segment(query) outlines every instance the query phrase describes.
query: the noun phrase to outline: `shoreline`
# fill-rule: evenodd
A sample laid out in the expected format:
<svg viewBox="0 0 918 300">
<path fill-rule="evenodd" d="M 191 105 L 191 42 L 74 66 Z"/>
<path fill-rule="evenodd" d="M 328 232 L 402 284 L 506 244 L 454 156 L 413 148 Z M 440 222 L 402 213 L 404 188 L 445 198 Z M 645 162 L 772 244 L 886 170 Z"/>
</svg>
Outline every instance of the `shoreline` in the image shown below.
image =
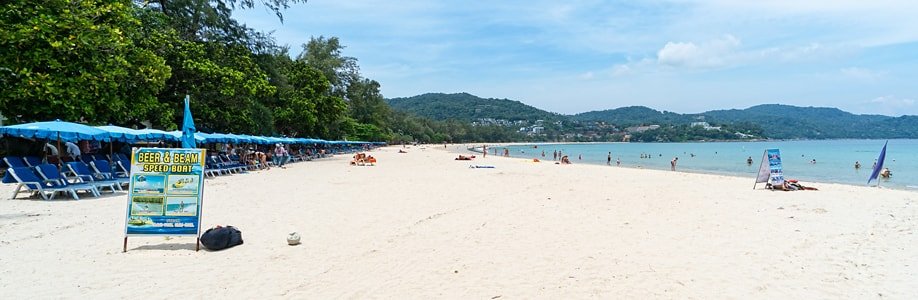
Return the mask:
<svg viewBox="0 0 918 300">
<path fill-rule="evenodd" d="M 860 187 L 876 189 L 882 189 L 912 192 L 918 192 L 918 188 L 906 186 L 902 187 L 890 187 L 881 185 L 879 188 L 875 186 L 865 186 L 839 182 L 814 181 L 808 180 L 801 180 L 802 183 L 821 185 L 837 185 L 855 187 Z M 693 169 L 677 169 L 677 173 L 681 172 L 683 173 L 703 175 L 723 176 L 754 181 L 754 177 L 746 177 L 727 172 L 718 172 L 705 170 Z M 610 166 L 599 163 L 577 162 L 571 165 L 587 165 L 600 167 L 604 167 L 624 168 L 638 170 L 653 170 L 657 171 L 674 172 L 663 168 L 656 168 L 637 166 Z M 480 148 L 480 144 L 447 144 L 450 145 L 462 145 L 467 151 L 462 154 L 469 153 L 481 154 Z M 535 144 L 523 143 L 506 143 L 504 144 L 492 144 L 496 147 L 511 146 L 526 146 Z M 496 155 L 496 157 L 512 159 L 516 159 L 527 160 L 527 158 L 517 157 L 504 157 L 501 155 Z M 547 145 L 588 144 L 592 143 L 559 143 L 557 144 L 545 144 Z M 542 160 L 541 163 L 549 163 L 553 164 L 556 161 L 550 160 Z M 479 151 L 474 151 L 464 145 L 477 146 L 473 148 Z M 758 183 L 754 186 L 760 186 L 764 187 L 765 183 Z M 492 153 L 487 156 L 495 156 Z M 799 180 L 798 178 L 787 178 Z"/>
</svg>

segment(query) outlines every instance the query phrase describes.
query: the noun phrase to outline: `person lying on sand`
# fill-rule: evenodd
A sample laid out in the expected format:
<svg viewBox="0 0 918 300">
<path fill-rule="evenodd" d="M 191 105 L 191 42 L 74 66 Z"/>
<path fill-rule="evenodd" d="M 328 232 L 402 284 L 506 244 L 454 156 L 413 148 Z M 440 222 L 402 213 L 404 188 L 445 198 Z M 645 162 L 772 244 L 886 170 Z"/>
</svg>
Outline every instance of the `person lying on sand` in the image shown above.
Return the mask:
<svg viewBox="0 0 918 300">
<path fill-rule="evenodd" d="M 790 191 L 807 190 L 818 190 L 817 188 L 804 186 L 798 182 L 798 180 L 793 179 L 789 179 L 784 181 L 782 185 L 776 185 L 766 184 L 766 188 L 776 190 Z"/>
<path fill-rule="evenodd" d="M 475 158 L 475 156 L 465 156 L 460 154 L 455 160 L 471 160 Z"/>
</svg>

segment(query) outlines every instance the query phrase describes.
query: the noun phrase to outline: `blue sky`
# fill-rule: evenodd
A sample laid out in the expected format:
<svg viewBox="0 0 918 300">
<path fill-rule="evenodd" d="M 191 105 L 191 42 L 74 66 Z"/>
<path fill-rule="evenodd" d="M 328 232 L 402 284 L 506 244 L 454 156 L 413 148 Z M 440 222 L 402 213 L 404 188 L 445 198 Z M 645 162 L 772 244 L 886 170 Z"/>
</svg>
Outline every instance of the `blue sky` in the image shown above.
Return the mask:
<svg viewBox="0 0 918 300">
<path fill-rule="evenodd" d="M 357 58 L 363 75 L 380 82 L 385 97 L 404 97 L 430 92 L 467 92 L 479 96 L 517 100 L 547 110 L 566 114 L 636 105 L 684 113 L 776 103 L 804 106 L 830 106 L 860 114 L 918 115 L 918 4 L 915 0 L 756 1 L 712 0 L 558 1 L 452 1 L 310 0 L 308 4 L 295 5 L 284 12 L 284 23 L 262 7 L 235 13 L 238 20 L 256 29 L 272 32 L 279 44 L 290 45 L 295 55 L 312 36 L 337 36 L 346 47 L 343 54 Z"/>
</svg>

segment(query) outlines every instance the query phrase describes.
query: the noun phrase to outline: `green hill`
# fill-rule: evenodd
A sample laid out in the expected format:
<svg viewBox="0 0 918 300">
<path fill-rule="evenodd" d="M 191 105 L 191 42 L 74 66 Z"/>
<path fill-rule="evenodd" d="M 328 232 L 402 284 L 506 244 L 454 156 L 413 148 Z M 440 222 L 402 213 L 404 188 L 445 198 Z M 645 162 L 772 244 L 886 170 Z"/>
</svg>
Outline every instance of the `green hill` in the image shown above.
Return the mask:
<svg viewBox="0 0 918 300">
<path fill-rule="evenodd" d="M 774 138 L 792 139 L 797 138 L 820 139 L 851 138 L 887 138 L 918 137 L 918 123 L 906 119 L 875 115 L 857 115 L 834 108 L 818 107 L 803 107 L 775 104 L 767 104 L 755 106 L 741 110 L 718 110 L 702 113 L 706 121 L 717 123 L 726 123 L 747 122 L 762 126 L 765 135 Z"/>
<path fill-rule="evenodd" d="M 852 138 L 918 138 L 918 116 L 893 117 L 878 115 L 859 115 L 828 107 L 802 107 L 778 104 L 765 104 L 742 109 L 716 110 L 694 114 L 682 114 L 657 110 L 642 106 L 632 106 L 606 110 L 586 112 L 568 116 L 549 112 L 516 101 L 504 99 L 487 99 L 464 93 L 452 94 L 430 93 L 412 97 L 387 99 L 392 108 L 437 120 L 451 119 L 471 122 L 483 118 L 502 119 L 510 121 L 523 120 L 533 121 L 538 120 L 553 121 L 578 122 L 584 126 L 597 120 L 623 128 L 638 125 L 687 125 L 693 122 L 705 121 L 713 125 L 725 125 L 731 128 L 745 128 L 760 129 L 762 136 L 779 139 L 829 139 Z M 577 133 L 579 126 L 565 127 L 561 133 Z"/>
<path fill-rule="evenodd" d="M 583 121 L 600 121 L 621 126 L 626 126 L 650 124 L 687 124 L 694 121 L 691 116 L 671 112 L 659 111 L 643 106 L 630 106 L 620 108 L 598 111 L 593 111 L 577 114 L 570 117 L 574 120 Z"/>
<path fill-rule="evenodd" d="M 566 116 L 545 111 L 516 101 L 505 99 L 482 98 L 466 93 L 447 94 L 441 93 L 428 93 L 411 97 L 386 99 L 390 106 L 396 110 L 409 112 L 419 116 L 430 118 L 436 120 L 446 120 L 451 119 L 467 121 L 475 121 L 481 118 L 503 119 L 509 121 L 526 120 L 530 121 L 541 120 L 551 121 L 556 120 L 567 120 Z"/>
</svg>

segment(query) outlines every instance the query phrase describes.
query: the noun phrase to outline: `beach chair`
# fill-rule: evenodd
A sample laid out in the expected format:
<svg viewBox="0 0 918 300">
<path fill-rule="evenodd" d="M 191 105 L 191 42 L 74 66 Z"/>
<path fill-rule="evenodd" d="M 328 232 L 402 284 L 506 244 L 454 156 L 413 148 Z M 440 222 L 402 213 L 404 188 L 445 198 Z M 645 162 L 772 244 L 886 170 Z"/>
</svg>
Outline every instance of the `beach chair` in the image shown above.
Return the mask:
<svg viewBox="0 0 918 300">
<path fill-rule="evenodd" d="M 130 174 L 131 168 L 130 160 L 122 159 L 116 157 L 116 158 L 113 162 L 116 167 L 122 172 L 126 174 Z"/>
<path fill-rule="evenodd" d="M 130 181 L 129 174 L 115 170 L 108 161 L 102 160 L 94 160 L 89 164 L 97 175 L 103 177 L 107 179 L 115 180 L 121 185 L 127 185 Z"/>
<path fill-rule="evenodd" d="M 40 176 L 47 182 L 55 182 L 61 186 L 68 187 L 72 189 L 74 193 L 73 194 L 75 201 L 80 199 L 76 196 L 76 192 L 85 191 L 97 197 L 100 195 L 99 191 L 95 185 L 81 182 L 75 183 L 70 183 L 62 174 L 60 170 L 57 166 L 49 164 L 42 164 L 35 167 L 35 169 Z"/>
<path fill-rule="evenodd" d="M 220 154 L 217 156 L 218 160 L 218 161 L 222 163 L 224 167 L 231 168 L 235 170 L 240 173 L 245 172 L 246 172 L 248 168 L 244 165 L 237 161 L 232 160 L 230 157 L 225 154 Z"/>
<path fill-rule="evenodd" d="M 23 158 L 28 165 L 32 167 L 34 167 L 43 164 L 42 160 L 40 157 L 34 156 L 25 156 Z"/>
<path fill-rule="evenodd" d="M 114 154 L 117 159 L 122 160 L 130 161 L 130 158 L 126 155 L 122 153 L 116 153 Z"/>
<path fill-rule="evenodd" d="M 209 157 L 205 160 L 205 170 L 204 168 L 205 175 L 209 175 L 213 177 L 220 175 L 224 175 L 229 173 L 229 171 L 223 168 L 221 168 L 217 163 L 216 165 L 215 161 Z"/>
<path fill-rule="evenodd" d="M 27 192 L 33 195 L 38 195 L 45 200 L 53 200 L 57 193 L 66 192 L 70 194 L 73 198 L 78 200 L 79 198 L 75 190 L 69 187 L 54 183 L 53 181 L 47 182 L 34 173 L 33 168 L 23 167 L 16 167 L 7 170 L 7 175 L 13 179 L 17 185 L 9 199 L 15 199 L 19 193 Z"/>
<path fill-rule="evenodd" d="M 209 160 L 220 169 L 221 169 L 231 174 L 241 172 L 240 169 L 233 166 L 220 160 L 220 158 L 215 155 L 210 155 L 212 156 L 208 156 L 208 160 Z"/>
<path fill-rule="evenodd" d="M 108 156 L 108 155 L 100 153 L 95 153 L 97 154 L 92 154 L 92 156 L 94 159 L 95 160 L 107 160 L 112 161 Z"/>
<path fill-rule="evenodd" d="M 3 158 L 3 160 L 9 168 L 27 168 L 29 167 L 25 161 L 22 157 L 14 156 L 7 156 Z"/>
<path fill-rule="evenodd" d="M 65 164 L 66 167 L 73 176 L 73 177 L 78 178 L 81 182 L 94 185 L 101 191 L 103 188 L 108 187 L 113 192 L 116 190 L 121 191 L 123 190 L 121 186 L 121 180 L 104 178 L 104 176 L 96 176 L 89 166 L 81 162 L 70 162 Z"/>
<path fill-rule="evenodd" d="M 90 154 L 83 154 L 79 156 L 80 160 L 81 161 L 88 164 L 94 160 L 96 159 Z"/>
</svg>

